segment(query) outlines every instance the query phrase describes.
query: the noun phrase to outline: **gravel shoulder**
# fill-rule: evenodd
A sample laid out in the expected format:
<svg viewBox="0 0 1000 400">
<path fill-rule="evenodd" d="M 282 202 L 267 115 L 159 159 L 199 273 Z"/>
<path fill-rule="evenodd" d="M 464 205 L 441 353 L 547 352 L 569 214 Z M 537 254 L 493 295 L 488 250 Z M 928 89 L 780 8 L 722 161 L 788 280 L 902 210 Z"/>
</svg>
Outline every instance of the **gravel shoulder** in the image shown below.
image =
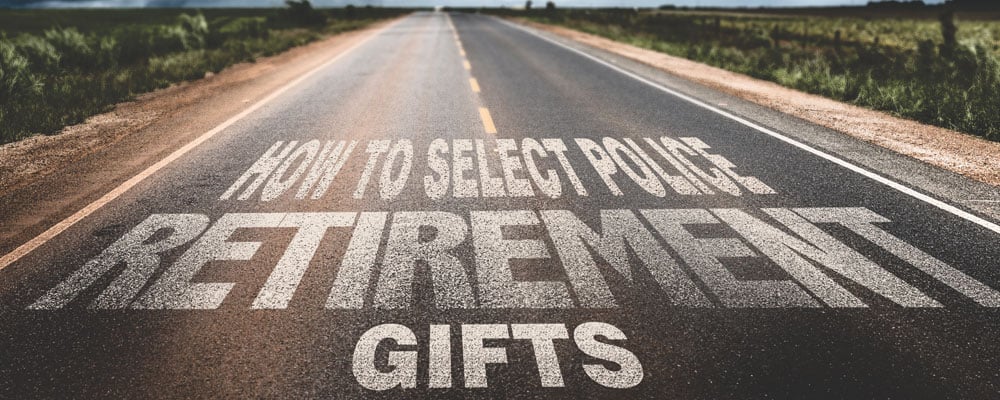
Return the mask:
<svg viewBox="0 0 1000 400">
<path fill-rule="evenodd" d="M 747 100 L 845 134 L 993 186 L 1000 186 L 1000 143 L 946 129 L 925 124 L 784 87 L 772 82 L 764 81 L 685 59 L 615 41 L 594 35 L 562 27 L 515 19 L 516 22 L 566 38 L 643 63 L 680 77 L 711 87 Z"/>
</svg>

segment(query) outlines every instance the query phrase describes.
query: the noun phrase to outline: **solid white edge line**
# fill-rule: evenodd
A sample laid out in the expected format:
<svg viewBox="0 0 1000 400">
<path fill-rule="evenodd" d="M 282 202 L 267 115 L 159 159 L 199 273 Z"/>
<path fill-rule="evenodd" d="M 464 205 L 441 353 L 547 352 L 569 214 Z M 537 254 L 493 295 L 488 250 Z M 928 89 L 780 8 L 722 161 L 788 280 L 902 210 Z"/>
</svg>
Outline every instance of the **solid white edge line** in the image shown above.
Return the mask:
<svg viewBox="0 0 1000 400">
<path fill-rule="evenodd" d="M 636 80 L 742 124 L 813 154 L 883 184 L 903 193 L 996 233 L 1000 234 L 1000 227 L 996 224 L 932 197 L 870 171 L 823 151 L 759 125 L 687 95 L 666 87 L 608 62 L 600 58 L 542 35 L 521 25 L 497 18 L 500 22 L 525 32 L 578 54 Z"/>
<path fill-rule="evenodd" d="M 70 216 L 57 223 L 37 236 L 0 258 L 0 271 L 44 244 L 75 224 L 120 196 L 145 179 L 207 140 L 281 95 L 291 88 L 301 83 L 319 71 L 327 67 L 403 20 L 399 19 L 372 32 L 366 37 L 314 68 L 292 81 L 277 89 L 245 110 L 221 123 L 142 171 Z"/>
</svg>

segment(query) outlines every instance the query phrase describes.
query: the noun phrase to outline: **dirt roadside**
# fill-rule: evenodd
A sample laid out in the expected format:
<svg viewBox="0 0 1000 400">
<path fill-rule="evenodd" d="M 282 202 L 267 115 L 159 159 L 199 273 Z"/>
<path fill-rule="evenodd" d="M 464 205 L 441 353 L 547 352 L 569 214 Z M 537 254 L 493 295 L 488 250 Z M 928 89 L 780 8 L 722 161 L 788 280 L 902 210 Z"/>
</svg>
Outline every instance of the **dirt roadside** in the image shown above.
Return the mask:
<svg viewBox="0 0 1000 400">
<path fill-rule="evenodd" d="M 932 126 L 787 88 L 774 83 L 753 78 L 689 60 L 618 42 L 594 35 L 566 28 L 517 19 L 510 20 L 530 26 L 658 68 L 674 75 L 709 86 L 750 101 L 846 134 L 990 185 L 1000 186 L 1000 143 L 987 140 L 948 129 Z"/>
<path fill-rule="evenodd" d="M 206 129 L 185 124 L 175 120 L 193 114 L 206 121 L 223 121 L 243 108 L 329 59 L 365 37 L 370 32 L 394 21 L 394 19 L 375 23 L 363 29 L 342 33 L 250 63 L 236 64 L 216 74 L 209 74 L 203 79 L 178 84 L 138 96 L 135 100 L 118 104 L 111 111 L 88 118 L 85 122 L 64 128 L 56 135 L 36 135 L 21 141 L 0 146 L 0 195 L 9 193 L 61 170 L 70 164 L 96 152 L 104 150 L 128 137 L 135 135 L 148 135 L 141 152 L 148 154 L 170 147 L 179 147 Z"/>
</svg>

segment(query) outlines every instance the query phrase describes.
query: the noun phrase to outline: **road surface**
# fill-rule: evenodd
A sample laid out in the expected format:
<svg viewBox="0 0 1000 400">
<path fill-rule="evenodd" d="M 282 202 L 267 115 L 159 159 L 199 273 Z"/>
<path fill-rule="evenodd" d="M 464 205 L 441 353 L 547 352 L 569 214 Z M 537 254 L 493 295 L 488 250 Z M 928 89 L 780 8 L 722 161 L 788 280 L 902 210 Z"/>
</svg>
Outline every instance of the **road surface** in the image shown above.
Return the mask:
<svg viewBox="0 0 1000 400">
<path fill-rule="evenodd" d="M 199 398 L 352 398 L 362 396 L 596 398 L 988 398 L 1000 391 L 1000 227 L 987 205 L 1000 199 L 995 190 L 603 53 L 553 39 L 485 15 L 416 13 L 372 32 L 359 44 L 248 108 L 89 201 L 65 206 L 57 220 L 40 216 L 34 230 L 5 233 L 0 276 L 0 398 L 68 397 Z M 5 197 L 5 222 L 55 212 L 38 206 L 48 197 L 90 185 L 70 171 Z"/>
</svg>

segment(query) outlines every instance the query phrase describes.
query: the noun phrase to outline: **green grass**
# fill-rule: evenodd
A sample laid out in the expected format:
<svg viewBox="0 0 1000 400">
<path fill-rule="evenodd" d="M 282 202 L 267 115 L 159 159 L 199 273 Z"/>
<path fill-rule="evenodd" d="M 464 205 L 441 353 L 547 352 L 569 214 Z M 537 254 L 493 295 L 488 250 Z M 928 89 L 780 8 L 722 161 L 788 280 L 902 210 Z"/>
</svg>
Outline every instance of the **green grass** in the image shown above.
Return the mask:
<svg viewBox="0 0 1000 400">
<path fill-rule="evenodd" d="M 940 10 L 898 17 L 883 17 L 836 12 L 829 16 L 792 13 L 783 15 L 777 13 L 686 11 L 579 10 L 517 12 L 508 10 L 501 13 L 564 26 L 775 82 L 789 87 L 994 140 L 1000 140 L 1000 19 L 958 14 L 956 41 L 946 44 L 938 17 Z"/>
<path fill-rule="evenodd" d="M 0 10 L 0 143 L 13 142 L 34 134 L 50 134 L 58 132 L 62 127 L 80 122 L 92 115 L 109 110 L 115 104 L 140 94 L 181 81 L 201 78 L 208 72 L 217 72 L 230 65 L 272 55 L 335 33 L 362 27 L 380 19 L 402 14 L 407 10 L 365 8 L 326 10 L 291 10 L 267 9 L 245 10 L 217 9 L 201 11 L 168 9 L 105 10 Z"/>
</svg>

